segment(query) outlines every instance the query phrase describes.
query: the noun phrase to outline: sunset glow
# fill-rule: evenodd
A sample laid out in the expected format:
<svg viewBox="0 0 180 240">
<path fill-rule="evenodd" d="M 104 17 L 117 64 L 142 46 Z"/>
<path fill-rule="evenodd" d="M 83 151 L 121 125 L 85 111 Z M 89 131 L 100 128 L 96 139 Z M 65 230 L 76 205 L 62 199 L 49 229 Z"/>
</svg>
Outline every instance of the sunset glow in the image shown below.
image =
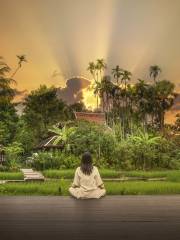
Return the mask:
<svg viewBox="0 0 180 240">
<path fill-rule="evenodd" d="M 64 1 L 54 0 L 33 0 L 29 1 L 17 0 L 1 0 L 1 19 L 0 23 L 1 33 L 0 46 L 1 44 L 1 55 L 13 70 L 17 67 L 16 54 L 25 54 L 28 60 L 18 72 L 15 77 L 18 84 L 16 88 L 24 93 L 15 98 L 19 101 L 27 93 L 43 84 L 64 88 L 66 85 L 66 80 L 75 75 L 82 75 L 88 78 L 91 77 L 87 70 L 88 63 L 98 58 L 103 58 L 108 66 L 107 71 L 111 72 L 112 68 L 117 65 L 132 72 L 132 82 L 136 82 L 138 78 L 150 81 L 148 69 L 150 65 L 157 64 L 163 69 L 159 79 L 166 79 L 171 81 L 175 84 L 177 93 L 180 91 L 180 71 L 179 64 L 180 54 L 179 50 L 180 32 L 179 26 L 180 16 L 180 2 L 175 0 L 173 5 L 169 1 L 159 0 L 157 1 L 153 0 L 148 2 L 143 0 L 136 1 L 110 0 L 91 0 L 93 1 L 81 0 L 74 1 L 68 0 Z M 84 101 L 87 107 L 95 108 L 96 104 L 96 100 L 91 91 L 83 89 Z M 7 11 L 11 17 L 7 19 Z"/>
<path fill-rule="evenodd" d="M 97 107 L 97 98 L 94 94 L 93 86 L 93 82 L 92 82 L 89 87 L 86 88 L 82 90 L 83 94 L 83 101 L 87 109 L 92 110 L 96 109 Z"/>
</svg>

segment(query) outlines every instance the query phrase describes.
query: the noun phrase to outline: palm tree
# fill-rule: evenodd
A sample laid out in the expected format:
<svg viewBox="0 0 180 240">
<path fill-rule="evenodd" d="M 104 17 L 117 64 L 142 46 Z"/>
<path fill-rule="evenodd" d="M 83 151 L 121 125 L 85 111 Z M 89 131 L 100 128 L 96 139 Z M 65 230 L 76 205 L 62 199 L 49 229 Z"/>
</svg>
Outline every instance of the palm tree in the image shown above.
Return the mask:
<svg viewBox="0 0 180 240">
<path fill-rule="evenodd" d="M 15 89 L 11 88 L 10 85 L 12 83 L 16 83 L 16 81 L 11 78 L 7 77 L 6 78 L 6 73 L 9 73 L 11 70 L 9 66 L 5 63 L 3 58 L 1 56 L 0 59 L 0 93 L 1 101 L 8 101 L 8 102 L 12 100 L 15 94 Z"/>
<path fill-rule="evenodd" d="M 116 80 L 117 86 L 119 84 L 119 80 L 122 75 L 122 71 L 123 71 L 119 66 L 118 64 L 113 70 L 112 68 L 112 73 L 114 77 Z"/>
<path fill-rule="evenodd" d="M 96 68 L 96 64 L 93 62 L 89 62 L 87 70 L 90 72 L 93 77 L 94 80 L 96 80 L 95 77 Z"/>
<path fill-rule="evenodd" d="M 150 66 L 149 72 L 150 70 L 150 77 L 153 77 L 155 83 L 156 81 L 156 79 L 160 72 L 161 72 L 161 68 L 157 65 L 152 65 L 154 66 Z"/>
<path fill-rule="evenodd" d="M 18 65 L 11 77 L 11 78 L 14 77 L 18 70 L 22 67 L 22 63 L 25 62 L 27 62 L 27 60 L 25 55 L 17 55 L 18 61 Z"/>
<path fill-rule="evenodd" d="M 101 82 L 97 81 L 95 81 L 94 85 L 93 83 L 94 95 L 96 96 L 97 100 L 97 110 L 99 106 L 99 98 L 101 91 Z"/>
<path fill-rule="evenodd" d="M 106 110 L 104 111 L 109 111 L 110 108 L 109 103 L 110 98 L 113 86 L 113 83 L 111 81 L 111 77 L 107 75 L 103 77 L 101 82 L 99 86 L 100 90 L 100 98 L 102 99 L 103 111 Z"/>
<path fill-rule="evenodd" d="M 122 70 L 122 72 L 121 77 L 122 75 L 121 79 L 121 83 L 123 83 L 125 87 L 126 90 L 127 85 L 127 81 L 130 81 L 131 79 L 132 73 L 131 72 L 126 70 Z"/>
<path fill-rule="evenodd" d="M 99 86 L 102 84 L 100 84 L 102 80 L 102 71 L 106 69 L 106 67 L 107 67 L 105 62 L 104 59 L 97 59 L 96 61 L 96 65 L 94 62 L 90 62 L 87 69 L 91 74 L 92 75 L 95 82 L 93 87 L 94 89 L 94 94 L 96 95 L 97 99 L 97 110 L 99 106 L 99 99 L 100 91 L 101 87 Z M 100 82 L 99 79 L 99 75 L 100 77 Z"/>
<path fill-rule="evenodd" d="M 107 67 L 106 63 L 105 63 L 104 59 L 97 59 L 96 62 L 96 68 L 97 72 L 96 70 L 97 78 L 97 82 L 99 78 L 99 74 L 100 76 L 100 82 L 102 79 L 102 71 L 104 71 Z"/>
<path fill-rule="evenodd" d="M 126 70 L 122 70 L 121 78 L 121 82 L 124 86 L 124 90 L 122 87 L 121 91 L 122 99 L 125 99 L 125 101 L 123 101 L 123 105 L 124 105 L 123 107 L 125 112 L 121 115 L 123 116 L 122 118 L 124 130 L 127 129 L 126 127 L 128 123 L 129 120 L 128 117 L 129 112 L 128 114 L 129 109 L 128 108 L 127 93 L 127 82 L 131 80 L 132 73 Z"/>
<path fill-rule="evenodd" d="M 121 79 L 121 83 L 124 84 L 125 88 L 124 87 L 125 92 L 124 90 L 125 99 L 125 103 L 127 109 L 127 90 L 126 92 L 127 88 L 127 82 L 131 80 L 132 73 L 126 70 L 122 70 Z"/>
<path fill-rule="evenodd" d="M 0 56 L 0 76 L 5 76 L 5 74 L 10 72 L 11 69 L 10 68 L 4 61 L 3 57 Z"/>
</svg>

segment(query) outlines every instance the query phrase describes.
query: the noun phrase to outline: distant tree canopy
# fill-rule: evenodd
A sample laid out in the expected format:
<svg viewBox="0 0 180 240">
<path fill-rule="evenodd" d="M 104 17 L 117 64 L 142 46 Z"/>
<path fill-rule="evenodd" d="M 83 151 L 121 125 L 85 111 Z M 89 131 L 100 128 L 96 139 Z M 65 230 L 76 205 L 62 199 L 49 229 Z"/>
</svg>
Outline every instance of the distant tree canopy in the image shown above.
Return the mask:
<svg viewBox="0 0 180 240">
<path fill-rule="evenodd" d="M 11 86 L 12 83 L 16 82 L 8 76 L 8 75 L 11 70 L 9 66 L 5 63 L 2 57 L 0 57 L 0 144 L 7 144 L 7 143 L 12 141 L 15 135 L 16 129 L 16 124 L 18 120 L 18 116 L 17 116 L 15 108 L 15 104 L 11 103 L 15 95 L 15 90 Z"/>
<path fill-rule="evenodd" d="M 107 121 L 111 126 L 117 123 L 120 123 L 124 131 L 124 135 L 131 133 L 133 123 L 135 122 L 142 125 L 145 129 L 149 125 L 162 130 L 164 126 L 164 120 L 165 114 L 172 106 L 176 97 L 176 93 L 174 91 L 175 86 L 172 82 L 165 80 L 161 80 L 157 81 L 157 77 L 161 71 L 160 67 L 156 65 L 151 66 L 149 69 L 149 74 L 153 79 L 153 83 L 149 83 L 145 80 L 138 79 L 138 80 L 135 84 L 131 84 L 132 73 L 119 67 L 119 65 L 113 68 L 111 72 L 113 76 L 115 81 L 112 80 L 110 75 L 107 76 L 102 74 L 103 70 L 107 67 L 106 63 L 101 59 L 101 61 L 103 64 L 101 68 L 97 67 L 98 60 L 94 63 L 95 62 L 90 62 L 87 69 L 91 74 L 94 79 L 94 93 L 97 98 L 97 109 L 101 105 L 102 110 L 106 112 L 107 117 Z M 98 96 L 100 100 L 100 105 L 98 103 Z"/>
<path fill-rule="evenodd" d="M 166 112 L 170 109 L 174 102 L 176 95 L 174 91 L 174 84 L 169 81 L 159 79 L 160 68 L 156 65 L 151 66 L 149 75 L 154 79 L 150 83 L 145 80 L 138 79 L 135 84 L 131 84 L 132 74 L 128 71 L 123 69 L 117 64 L 111 71 L 113 78 L 109 75 L 103 74 L 108 67 L 103 59 L 96 59 L 98 61 L 89 63 L 88 69 L 92 75 L 94 80 L 94 93 L 97 98 L 97 110 L 105 112 L 108 125 L 114 129 L 117 124 L 118 126 L 121 138 L 125 138 L 133 133 L 135 127 L 143 127 L 144 130 L 148 130 L 149 127 L 154 130 L 163 130 L 164 126 L 164 117 Z M 0 144 L 7 145 L 16 142 L 23 146 L 24 152 L 30 153 L 34 146 L 42 139 L 48 136 L 48 131 L 53 125 L 62 126 L 68 120 L 74 119 L 74 111 L 80 112 L 86 110 L 84 103 L 80 102 L 68 105 L 58 97 L 56 88 L 43 85 L 37 89 L 30 92 L 24 100 L 24 110 L 22 116 L 18 116 L 15 109 L 15 104 L 13 100 L 16 94 L 15 86 L 16 82 L 13 78 L 21 68 L 23 63 L 27 61 L 25 55 L 18 55 L 18 66 L 13 72 L 1 56 L 0 59 Z M 179 130 L 179 116 L 175 126 Z"/>
<path fill-rule="evenodd" d="M 65 103 L 61 100 L 58 99 L 56 95 L 56 89 L 53 87 L 48 88 L 47 86 L 43 85 L 36 90 L 31 92 L 26 98 L 24 104 L 25 108 L 23 117 L 27 125 L 31 127 L 38 137 L 42 138 L 47 131 L 48 127 L 51 125 L 56 123 L 61 120 L 66 120 L 68 114 L 67 111 L 67 107 Z"/>
</svg>

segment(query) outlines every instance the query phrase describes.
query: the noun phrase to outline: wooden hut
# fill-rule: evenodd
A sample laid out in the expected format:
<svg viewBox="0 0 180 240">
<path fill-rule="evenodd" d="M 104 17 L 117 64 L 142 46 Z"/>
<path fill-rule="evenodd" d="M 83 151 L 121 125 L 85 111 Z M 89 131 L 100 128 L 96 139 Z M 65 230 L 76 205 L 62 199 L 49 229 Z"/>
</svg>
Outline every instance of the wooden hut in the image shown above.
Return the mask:
<svg viewBox="0 0 180 240">
<path fill-rule="evenodd" d="M 64 144 L 63 143 L 57 144 L 55 146 L 54 142 L 57 138 L 58 136 L 56 135 L 54 135 L 50 137 L 45 139 L 38 144 L 34 149 L 35 150 L 46 151 L 60 149 L 61 151 L 64 147 Z"/>
<path fill-rule="evenodd" d="M 74 112 L 75 116 L 76 119 L 81 120 L 86 120 L 90 122 L 94 122 L 98 124 L 105 124 L 106 122 L 105 113 L 88 112 Z"/>
</svg>

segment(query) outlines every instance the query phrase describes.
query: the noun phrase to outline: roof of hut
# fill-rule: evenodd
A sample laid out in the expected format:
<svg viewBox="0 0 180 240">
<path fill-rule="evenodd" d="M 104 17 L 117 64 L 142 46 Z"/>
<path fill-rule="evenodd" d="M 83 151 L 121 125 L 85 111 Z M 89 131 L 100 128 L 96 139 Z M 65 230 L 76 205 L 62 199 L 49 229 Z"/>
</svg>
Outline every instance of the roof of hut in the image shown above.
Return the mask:
<svg viewBox="0 0 180 240">
<path fill-rule="evenodd" d="M 81 120 L 85 120 L 90 122 L 94 122 L 100 124 L 105 124 L 106 120 L 105 117 L 105 113 L 88 112 L 74 112 L 76 119 Z"/>
<path fill-rule="evenodd" d="M 41 141 L 34 149 L 38 150 L 45 149 L 43 150 L 48 149 L 63 149 L 64 145 L 63 143 L 59 144 L 54 144 L 54 142 L 57 138 L 58 136 L 56 135 L 54 135 Z"/>
</svg>

